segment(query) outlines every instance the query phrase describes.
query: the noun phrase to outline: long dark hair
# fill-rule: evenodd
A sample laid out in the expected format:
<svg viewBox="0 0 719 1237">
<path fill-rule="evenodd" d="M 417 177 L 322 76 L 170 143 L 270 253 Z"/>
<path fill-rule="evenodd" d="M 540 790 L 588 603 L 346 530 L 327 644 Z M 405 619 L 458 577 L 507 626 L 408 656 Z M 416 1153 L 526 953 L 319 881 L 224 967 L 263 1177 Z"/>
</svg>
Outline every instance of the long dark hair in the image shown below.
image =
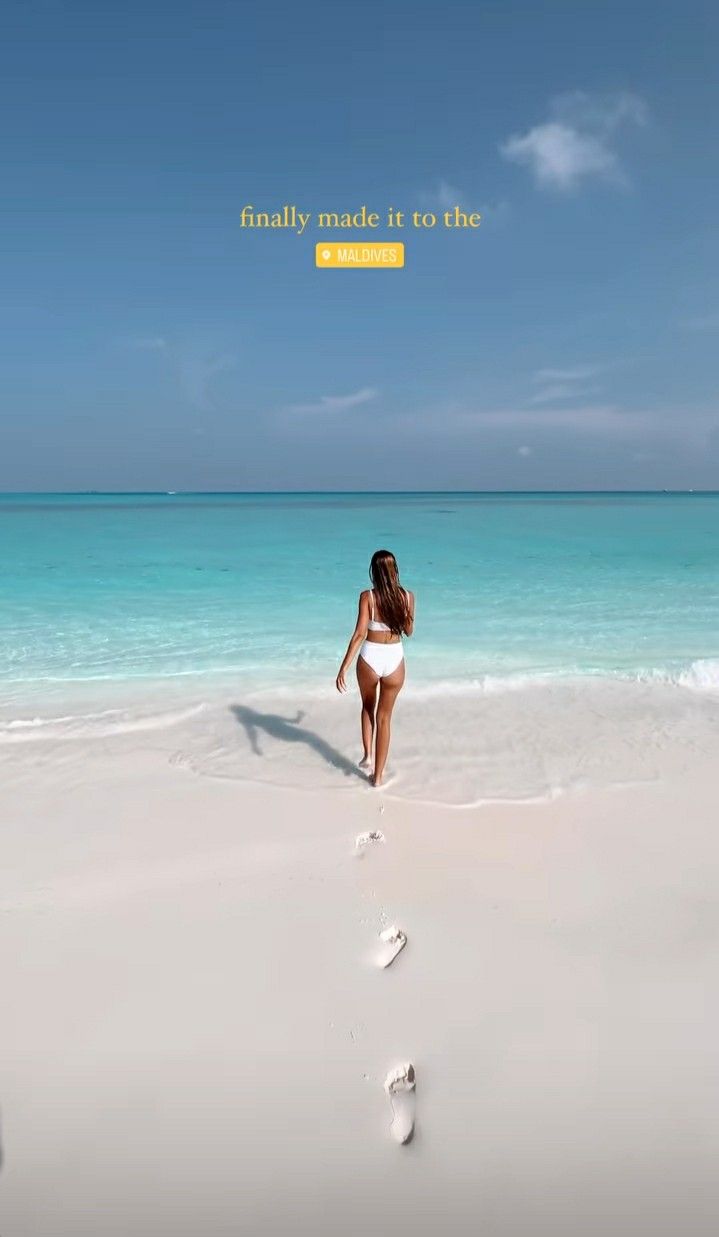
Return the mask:
<svg viewBox="0 0 719 1237">
<path fill-rule="evenodd" d="M 392 633 L 401 636 L 405 632 L 409 617 L 407 591 L 400 585 L 398 564 L 394 556 L 389 550 L 377 550 L 372 556 L 369 573 L 381 619 L 390 629 Z"/>
</svg>

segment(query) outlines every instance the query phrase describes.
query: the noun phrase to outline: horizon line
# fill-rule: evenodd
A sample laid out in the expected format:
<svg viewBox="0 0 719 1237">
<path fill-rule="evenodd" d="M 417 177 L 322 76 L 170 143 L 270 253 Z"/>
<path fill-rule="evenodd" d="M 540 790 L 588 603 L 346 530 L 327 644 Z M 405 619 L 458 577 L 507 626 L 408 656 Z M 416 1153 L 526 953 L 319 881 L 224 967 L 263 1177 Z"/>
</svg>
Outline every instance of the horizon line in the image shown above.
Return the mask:
<svg viewBox="0 0 719 1237">
<path fill-rule="evenodd" d="M 84 497 L 150 496 L 157 497 L 256 496 L 363 495 L 372 496 L 445 494 L 468 495 L 506 495 L 535 494 L 539 495 L 614 494 L 644 494 L 661 495 L 680 494 L 719 495 L 719 489 L 683 488 L 603 488 L 561 489 L 557 488 L 467 489 L 462 488 L 370 490 L 356 489 L 309 489 L 243 490 L 141 489 L 0 490 L 0 498 L 63 496 Z"/>
</svg>

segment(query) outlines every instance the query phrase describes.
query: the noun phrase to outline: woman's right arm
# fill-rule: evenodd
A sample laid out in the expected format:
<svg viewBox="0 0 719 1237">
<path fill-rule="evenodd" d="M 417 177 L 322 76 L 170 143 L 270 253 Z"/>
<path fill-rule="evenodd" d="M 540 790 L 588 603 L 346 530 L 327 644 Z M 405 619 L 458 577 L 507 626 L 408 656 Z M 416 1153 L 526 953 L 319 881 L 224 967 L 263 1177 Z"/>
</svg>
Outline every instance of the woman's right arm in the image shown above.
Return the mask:
<svg viewBox="0 0 719 1237">
<path fill-rule="evenodd" d="M 354 631 L 351 637 L 336 680 L 336 687 L 339 692 L 347 691 L 346 674 L 359 648 L 366 636 L 369 617 L 369 599 L 368 592 L 366 591 L 360 594 L 357 619 Z"/>
</svg>

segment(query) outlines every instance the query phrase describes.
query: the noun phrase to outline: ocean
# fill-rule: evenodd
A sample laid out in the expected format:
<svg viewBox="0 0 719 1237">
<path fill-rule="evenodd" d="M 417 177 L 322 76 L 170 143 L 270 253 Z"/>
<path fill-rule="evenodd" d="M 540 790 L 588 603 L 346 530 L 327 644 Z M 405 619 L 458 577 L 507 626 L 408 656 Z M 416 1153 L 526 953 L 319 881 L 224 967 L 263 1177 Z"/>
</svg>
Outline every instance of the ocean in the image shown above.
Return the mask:
<svg viewBox="0 0 719 1237">
<path fill-rule="evenodd" d="M 713 677 L 712 661 L 719 657 L 719 494 L 404 494 L 8 495 L 0 497 L 4 593 L 0 619 L 0 681 L 8 685 L 57 680 L 124 679 L 210 673 L 233 674 L 251 686 L 331 682 L 354 622 L 358 591 L 367 586 L 368 559 L 378 546 L 394 550 L 405 582 L 417 593 L 417 634 L 407 645 L 415 684 L 480 682 L 506 676 L 609 674 Z"/>
<path fill-rule="evenodd" d="M 596 493 L 178 494 L 5 495 L 0 498 L 4 600 L 0 613 L 0 739 L 120 734 L 168 727 L 194 719 L 172 757 L 200 772 L 294 783 L 337 776 L 307 743 L 283 743 L 277 727 L 308 724 L 323 743 L 332 738 L 345 761 L 357 746 L 356 699 L 336 698 L 334 679 L 352 629 L 372 552 L 383 546 L 397 554 L 403 580 L 417 596 L 416 634 L 407 643 L 408 678 L 393 740 L 400 793 L 455 803 L 549 795 L 584 782 L 653 777 L 652 753 L 669 746 L 679 762 L 714 739 L 719 723 L 719 493 Z M 264 716 L 277 759 L 259 760 L 254 738 Z"/>
</svg>

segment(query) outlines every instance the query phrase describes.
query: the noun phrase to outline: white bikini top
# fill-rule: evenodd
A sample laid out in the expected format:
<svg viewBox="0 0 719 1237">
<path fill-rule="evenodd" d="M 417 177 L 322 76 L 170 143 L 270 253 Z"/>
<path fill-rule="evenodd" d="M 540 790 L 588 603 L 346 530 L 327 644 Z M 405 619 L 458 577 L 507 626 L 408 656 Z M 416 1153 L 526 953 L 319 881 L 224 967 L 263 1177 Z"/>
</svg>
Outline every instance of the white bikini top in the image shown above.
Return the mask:
<svg viewBox="0 0 719 1237">
<path fill-rule="evenodd" d="M 375 611 L 375 603 L 373 590 L 370 591 L 371 619 L 367 622 L 368 630 L 377 631 L 390 632 L 390 627 L 383 622 L 375 621 L 374 617 Z"/>
</svg>

